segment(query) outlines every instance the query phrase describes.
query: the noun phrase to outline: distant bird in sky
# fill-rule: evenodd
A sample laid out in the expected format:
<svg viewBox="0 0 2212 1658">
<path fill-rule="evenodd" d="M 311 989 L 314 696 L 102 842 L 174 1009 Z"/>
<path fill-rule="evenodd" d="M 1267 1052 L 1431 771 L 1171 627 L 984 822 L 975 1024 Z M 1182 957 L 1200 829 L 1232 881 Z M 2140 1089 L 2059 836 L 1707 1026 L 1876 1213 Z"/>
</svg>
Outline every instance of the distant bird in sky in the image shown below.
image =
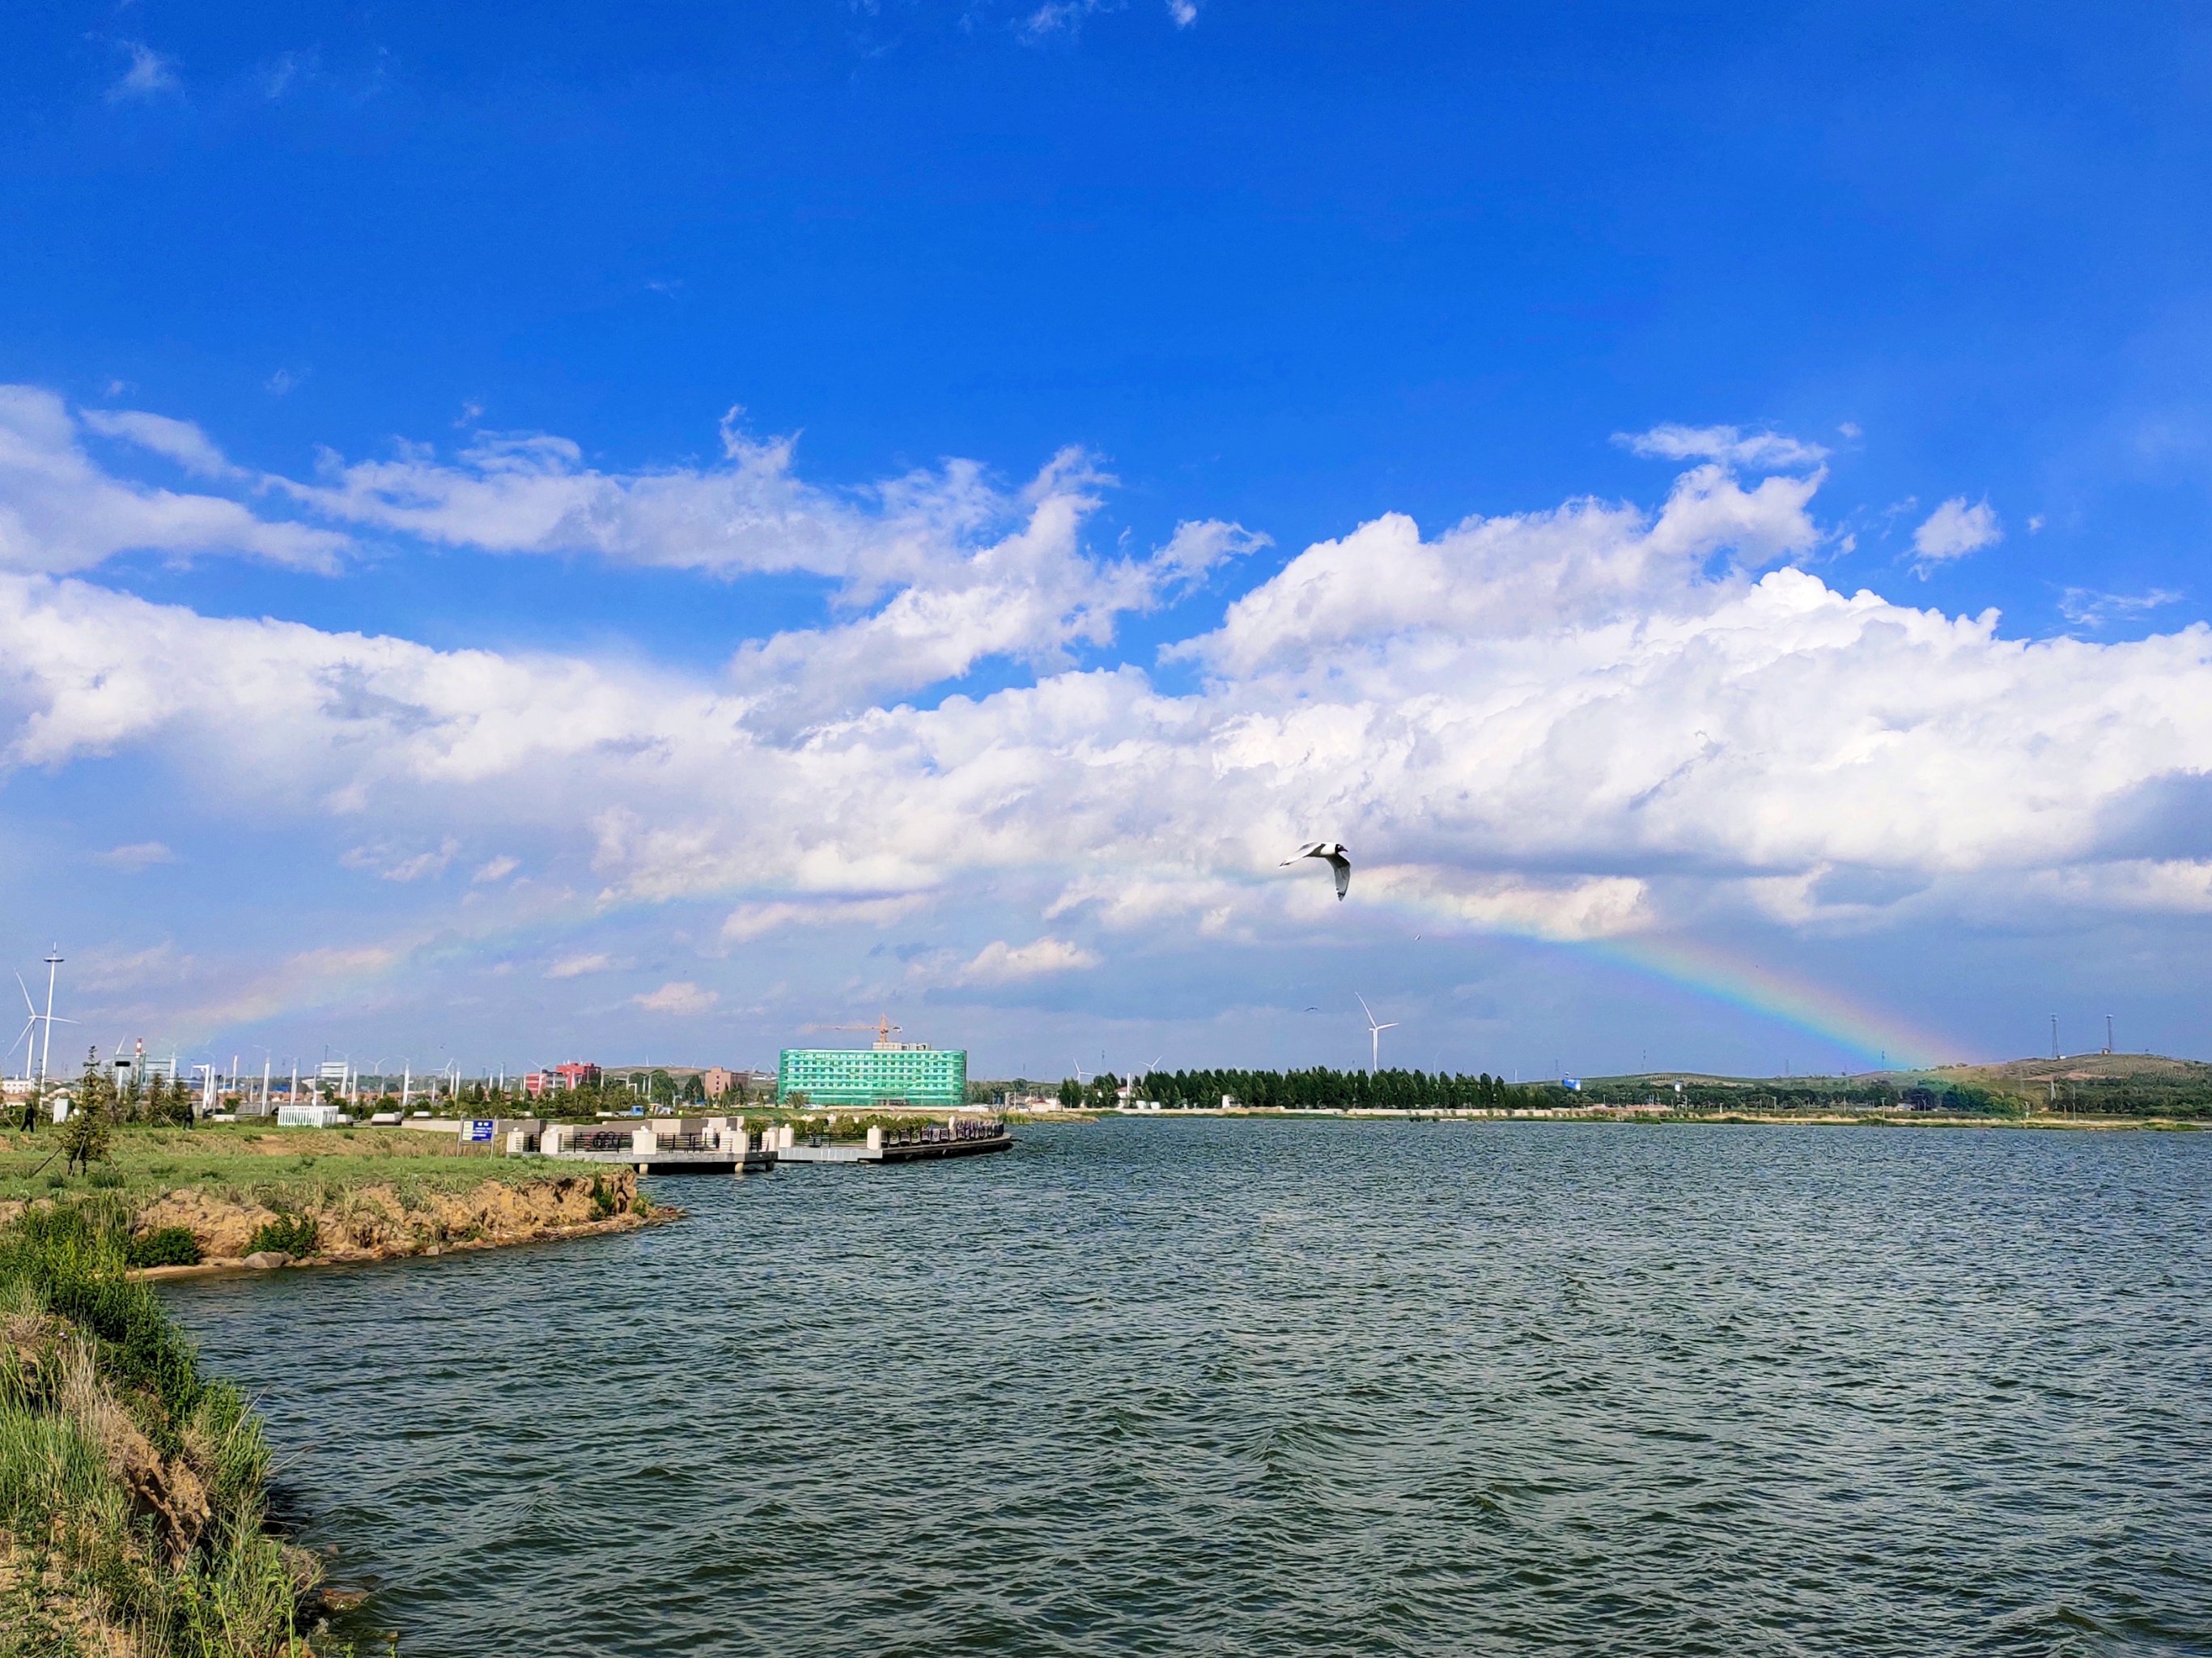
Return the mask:
<svg viewBox="0 0 2212 1658">
<path fill-rule="evenodd" d="M 1279 867 L 1287 867 L 1304 857 L 1317 857 L 1328 862 L 1334 872 L 1337 896 L 1341 901 L 1347 893 L 1351 873 L 1347 848 L 1340 843 L 1308 843 L 1290 858 L 1284 860 Z"/>
</svg>

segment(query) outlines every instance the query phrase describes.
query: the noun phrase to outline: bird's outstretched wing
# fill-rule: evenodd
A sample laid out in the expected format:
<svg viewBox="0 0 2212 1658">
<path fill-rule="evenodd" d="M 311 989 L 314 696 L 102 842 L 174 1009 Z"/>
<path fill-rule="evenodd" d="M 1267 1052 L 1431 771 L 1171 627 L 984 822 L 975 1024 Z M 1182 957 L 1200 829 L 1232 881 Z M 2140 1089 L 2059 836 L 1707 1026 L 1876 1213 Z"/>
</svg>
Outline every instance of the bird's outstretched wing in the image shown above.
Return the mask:
<svg viewBox="0 0 2212 1658">
<path fill-rule="evenodd" d="M 1329 864 L 1333 871 L 1338 898 L 1341 900 L 1347 893 L 1351 871 L 1346 847 L 1340 843 L 1315 842 L 1304 844 L 1291 856 L 1284 860 L 1279 867 L 1287 867 L 1306 857 L 1319 857 Z"/>
<path fill-rule="evenodd" d="M 1348 859 L 1340 851 L 1323 855 L 1333 869 L 1337 896 L 1340 902 L 1346 896 L 1351 874 L 1351 866 Z"/>
</svg>

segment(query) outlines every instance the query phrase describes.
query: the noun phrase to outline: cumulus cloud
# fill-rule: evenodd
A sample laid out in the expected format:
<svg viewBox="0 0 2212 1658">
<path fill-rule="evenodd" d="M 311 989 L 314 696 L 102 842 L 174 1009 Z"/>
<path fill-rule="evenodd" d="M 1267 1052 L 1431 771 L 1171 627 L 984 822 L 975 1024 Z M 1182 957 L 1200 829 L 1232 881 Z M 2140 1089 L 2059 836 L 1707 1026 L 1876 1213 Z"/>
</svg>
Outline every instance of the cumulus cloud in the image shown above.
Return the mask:
<svg viewBox="0 0 2212 1658">
<path fill-rule="evenodd" d="M 1006 984 L 1097 966 L 1101 960 L 1094 952 L 1065 940 L 1045 936 L 1018 946 L 994 940 L 958 968 L 953 976 L 957 982 L 972 984 Z"/>
<path fill-rule="evenodd" d="M 498 882 L 514 873 L 520 866 L 520 860 L 514 856 L 502 854 L 495 856 L 479 866 L 471 875 L 471 884 L 488 884 Z"/>
<path fill-rule="evenodd" d="M 972 463 L 951 462 L 934 473 L 913 473 L 849 497 L 810 486 L 795 474 L 795 438 L 749 436 L 733 410 L 723 424 L 719 461 L 619 472 L 592 466 L 574 440 L 544 433 L 480 433 L 449 459 L 425 443 L 401 442 L 390 459 L 350 461 L 325 451 L 316 477 L 307 482 L 271 478 L 269 485 L 325 518 L 491 553 L 592 555 L 621 564 L 694 570 L 720 576 L 802 571 L 842 580 L 857 598 L 958 558 L 968 539 L 1018 515 L 1022 500 L 996 489 Z"/>
<path fill-rule="evenodd" d="M 719 992 L 707 990 L 690 981 L 669 981 L 653 991 L 640 994 L 631 998 L 635 1004 L 646 1011 L 682 1016 L 699 1015 L 712 1010 L 720 1003 Z"/>
<path fill-rule="evenodd" d="M 2201 624 L 2130 642 L 2005 638 L 1993 613 L 1962 618 L 1838 588 L 1784 561 L 1814 543 L 1818 472 L 1744 482 L 1719 460 L 1691 461 L 1656 508 L 1589 500 L 1424 530 L 1389 514 L 1302 551 L 1179 649 L 1204 680 L 1171 695 L 1138 667 L 1039 666 L 1035 680 L 920 706 L 850 701 L 879 680 L 844 639 L 881 640 L 877 610 L 830 625 L 780 666 L 815 714 L 803 725 L 760 718 L 765 686 L 548 653 L 452 650 L 270 620 L 208 618 L 68 578 L 0 574 L 0 761 L 48 767 L 125 752 L 183 770 L 222 755 L 227 789 L 264 821 L 347 820 L 380 800 L 408 798 L 441 842 L 356 847 L 356 864 L 396 881 L 442 871 L 465 839 L 520 848 L 550 884 L 580 882 L 606 903 L 714 899 L 727 945 L 811 926 L 888 926 L 927 910 L 937 926 L 984 903 L 1053 925 L 1045 939 L 948 946 L 932 972 L 978 984 L 1084 966 L 1098 930 L 1284 942 L 1368 914 L 1273 868 L 1285 849 L 1322 831 L 1354 844 L 1370 902 L 1468 927 L 1573 939 L 1637 934 L 1730 905 L 1803 925 L 1963 908 L 2030 875 L 2089 904 L 2191 889 L 2196 847 L 2142 845 L 2142 800 L 2180 777 L 2212 772 L 2212 631 Z M 1073 531 L 1101 485 L 1089 464 L 1071 458 L 902 567 L 932 594 L 1042 589 L 1037 615 L 1151 605 L 1240 544 L 1227 526 L 1113 562 L 1086 558 Z M 940 649 L 932 631 L 989 622 L 915 614 L 914 649 Z M 880 497 L 863 541 L 908 509 Z M 946 516 L 942 472 L 913 486 Z M 2165 862 L 2121 881 L 2118 863 Z"/>
<path fill-rule="evenodd" d="M 1819 535 L 1806 510 L 1819 480 L 1771 476 L 1750 491 L 1710 464 L 1682 475 L 1656 519 L 1628 506 L 1584 500 L 1545 513 L 1465 521 L 1431 542 L 1405 515 L 1386 514 L 1340 540 L 1319 543 L 1293 559 L 1279 576 L 1232 604 L 1221 630 L 1177 647 L 1176 652 L 1239 675 L 1410 634 L 1523 636 L 1708 606 L 1731 582 L 1710 582 L 1704 567 L 1717 554 L 1733 551 L 1752 565 L 1809 547 Z"/>
<path fill-rule="evenodd" d="M 328 453 L 307 482 L 239 468 L 192 423 L 137 410 L 70 411 L 50 392 L 0 387 L 0 568 L 73 571 L 125 551 L 231 552 L 333 570 L 356 529 L 495 554 L 584 557 L 734 579 L 759 574 L 807 573 L 837 583 L 830 622 L 744 643 L 727 667 L 743 719 L 778 732 L 966 675 L 987 658 L 1006 658 L 1048 672 L 1113 640 L 1119 618 L 1182 598 L 1226 563 L 1267 544 L 1266 537 L 1224 521 L 1182 522 L 1165 545 L 1142 557 L 1096 557 L 1085 544 L 1085 526 L 1112 479 L 1083 450 L 1063 449 L 1019 488 L 1000 487 L 974 463 L 957 460 L 847 492 L 821 490 L 796 476 L 793 439 L 752 437 L 732 410 L 715 462 L 618 472 L 593 466 L 574 441 L 544 433 L 482 433 L 450 457 L 422 443 L 401 443 L 390 459 L 349 461 Z M 93 463 L 81 440 L 88 433 L 129 446 L 228 487 L 234 497 L 179 493 L 124 479 Z M 272 517 L 270 503 L 319 522 Z"/>
<path fill-rule="evenodd" d="M 1194 24 L 1199 15 L 1199 7 L 1195 0 L 1168 0 L 1168 9 L 1171 19 L 1177 27 L 1187 28 Z"/>
<path fill-rule="evenodd" d="M 1917 570 L 1923 577 L 1937 564 L 1962 558 L 2002 540 L 2002 531 L 1996 515 L 1986 500 L 1971 505 L 1962 496 L 1942 502 L 1914 532 L 1913 545 Z"/>
</svg>

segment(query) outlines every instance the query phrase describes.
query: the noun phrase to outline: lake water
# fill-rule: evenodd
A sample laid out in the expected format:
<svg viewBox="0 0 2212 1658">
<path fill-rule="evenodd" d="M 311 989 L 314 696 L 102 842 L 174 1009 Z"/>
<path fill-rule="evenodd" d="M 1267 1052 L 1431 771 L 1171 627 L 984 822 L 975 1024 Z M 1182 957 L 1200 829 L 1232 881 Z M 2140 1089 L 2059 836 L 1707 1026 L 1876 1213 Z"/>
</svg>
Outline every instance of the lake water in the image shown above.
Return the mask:
<svg viewBox="0 0 2212 1658">
<path fill-rule="evenodd" d="M 625 1236 L 395 1265 L 181 1283 L 169 1295 L 211 1366 L 259 1395 L 292 1496 L 409 1656 L 701 1654 L 2087 1654 L 2212 1651 L 2212 1136 L 1710 1127 L 1129 1120 L 1028 1130 L 1013 1154 L 909 1168 L 794 1167 L 765 1178 L 655 1182 L 687 1219 Z"/>
</svg>

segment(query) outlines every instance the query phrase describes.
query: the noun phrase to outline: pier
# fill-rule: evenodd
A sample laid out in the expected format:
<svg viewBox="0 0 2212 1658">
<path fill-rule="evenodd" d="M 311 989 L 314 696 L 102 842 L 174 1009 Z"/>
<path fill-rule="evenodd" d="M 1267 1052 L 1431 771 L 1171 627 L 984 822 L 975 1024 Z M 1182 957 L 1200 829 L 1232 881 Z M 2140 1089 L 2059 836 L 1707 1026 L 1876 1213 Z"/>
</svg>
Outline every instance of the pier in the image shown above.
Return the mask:
<svg viewBox="0 0 2212 1658">
<path fill-rule="evenodd" d="M 896 1164 L 994 1153 L 1012 1149 L 1014 1137 L 1002 1123 L 932 1123 L 890 1131 L 871 1126 L 864 1140 L 840 1140 L 817 1134 L 800 1138 L 793 1124 L 769 1125 L 757 1131 L 741 1120 L 712 1117 L 702 1124 L 672 1120 L 653 1123 L 584 1125 L 545 1124 L 534 1137 L 518 1131 L 507 1137 L 503 1149 L 518 1155 L 531 1152 L 557 1161 L 628 1166 L 641 1173 L 716 1173 L 732 1175 L 770 1172 L 781 1164 Z"/>
</svg>

